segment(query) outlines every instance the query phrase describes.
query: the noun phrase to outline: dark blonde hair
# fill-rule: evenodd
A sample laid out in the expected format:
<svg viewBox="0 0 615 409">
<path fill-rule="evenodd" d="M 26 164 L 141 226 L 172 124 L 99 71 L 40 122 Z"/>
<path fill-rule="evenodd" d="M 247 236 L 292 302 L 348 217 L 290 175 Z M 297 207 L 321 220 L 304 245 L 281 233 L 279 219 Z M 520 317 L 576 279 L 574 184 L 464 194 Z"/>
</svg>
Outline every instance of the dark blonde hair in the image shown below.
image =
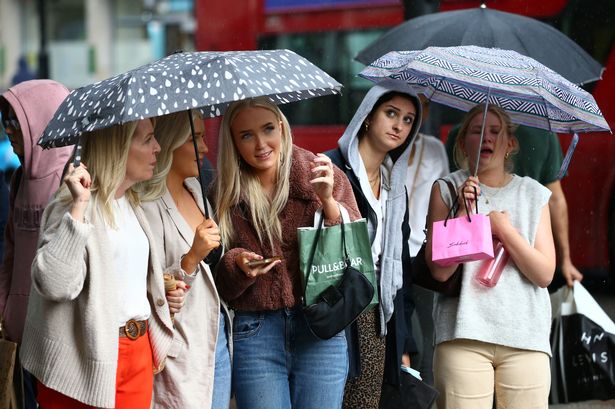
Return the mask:
<svg viewBox="0 0 615 409">
<path fill-rule="evenodd" d="M 468 132 L 471 121 L 478 115 L 484 113 L 485 108 L 484 104 L 479 104 L 474 107 L 466 114 L 458 132 L 453 151 L 453 158 L 458 168 L 470 171 L 468 158 L 461 147 L 464 142 Z M 513 155 L 518 152 L 518 142 L 514 134 L 516 130 L 517 126 L 511 122 L 510 117 L 506 111 L 494 105 L 489 105 L 487 111 L 497 116 L 501 122 L 502 126 L 498 135 L 498 141 L 505 135 L 514 140 L 514 148 L 509 154 L 508 158 L 505 158 L 504 167 L 506 172 L 512 172 L 514 168 Z"/>
<path fill-rule="evenodd" d="M 163 196 L 166 189 L 166 178 L 171 168 L 173 159 L 173 152 L 187 141 L 191 136 L 191 131 L 187 110 L 174 113 L 157 117 L 154 132 L 155 137 L 161 148 L 154 171 L 153 177 L 149 180 L 138 184 L 135 189 L 140 193 L 143 202 L 155 200 Z M 196 109 L 191 112 L 194 120 L 202 120 L 202 116 Z"/>
<path fill-rule="evenodd" d="M 104 221 L 112 228 L 116 228 L 113 212 L 113 207 L 112 203 L 115 198 L 116 191 L 125 179 L 127 159 L 131 143 L 139 121 L 135 121 L 86 133 L 81 137 L 84 141 L 82 153 L 82 162 L 86 165 L 92 181 L 91 186 L 93 205 L 101 211 Z M 135 207 L 139 205 L 139 198 L 133 186 L 124 193 L 131 205 Z M 67 201 L 71 201 L 71 195 L 66 184 L 62 184 L 58 194 L 60 198 Z"/>
</svg>

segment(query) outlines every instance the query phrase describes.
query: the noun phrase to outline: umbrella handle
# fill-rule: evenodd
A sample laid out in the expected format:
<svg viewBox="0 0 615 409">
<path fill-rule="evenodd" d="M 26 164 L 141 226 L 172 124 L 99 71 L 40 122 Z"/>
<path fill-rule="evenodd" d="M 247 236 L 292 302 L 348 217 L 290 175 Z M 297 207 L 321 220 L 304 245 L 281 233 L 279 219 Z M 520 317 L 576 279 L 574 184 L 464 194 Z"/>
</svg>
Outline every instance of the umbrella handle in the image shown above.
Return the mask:
<svg viewBox="0 0 615 409">
<path fill-rule="evenodd" d="M 487 93 L 485 104 L 485 108 L 483 114 L 482 124 L 481 129 L 480 142 L 478 146 L 478 150 L 475 163 L 475 168 L 473 174 L 475 177 L 477 176 L 479 164 L 481 148 L 482 148 L 482 143 L 484 139 L 484 135 L 486 120 L 489 104 L 489 99 L 491 91 L 491 87 L 489 87 Z"/>
<path fill-rule="evenodd" d="M 195 154 L 198 173 L 197 177 L 200 183 L 203 200 L 204 206 L 205 218 L 209 218 L 209 212 L 206 203 L 206 189 L 203 182 L 201 178 L 201 164 L 199 159 L 197 142 L 196 141 L 196 135 L 193 118 L 191 110 L 187 110 L 191 132 L 192 138 Z"/>
<path fill-rule="evenodd" d="M 197 142 L 196 141 L 196 134 L 194 126 L 194 122 L 191 109 L 187 111 L 190 125 L 193 144 L 195 152 L 198 174 L 198 178 L 201 188 L 203 200 L 203 205 L 205 216 L 205 218 L 210 218 L 209 212 L 206 200 L 206 188 L 201 177 L 201 164 L 199 159 Z M 210 252 L 204 260 L 210 266 L 212 270 L 221 258 L 223 246 L 221 242 L 218 247 L 210 251 Z"/>
<path fill-rule="evenodd" d="M 82 150 L 84 139 L 83 134 L 81 134 L 76 144 L 75 143 L 75 148 L 73 154 L 73 164 L 74 168 L 80 167 Z"/>
</svg>

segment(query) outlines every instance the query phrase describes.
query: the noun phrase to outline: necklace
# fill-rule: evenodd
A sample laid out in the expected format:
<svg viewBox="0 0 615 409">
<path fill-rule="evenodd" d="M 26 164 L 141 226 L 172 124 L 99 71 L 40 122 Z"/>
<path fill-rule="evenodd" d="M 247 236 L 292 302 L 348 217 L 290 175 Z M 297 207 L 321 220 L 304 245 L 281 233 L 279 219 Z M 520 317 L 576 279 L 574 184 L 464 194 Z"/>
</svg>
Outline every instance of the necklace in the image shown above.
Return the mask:
<svg viewBox="0 0 615 409">
<path fill-rule="evenodd" d="M 374 174 L 371 178 L 368 174 L 368 180 L 370 184 L 370 185 L 374 186 L 375 185 L 379 185 L 380 183 L 380 179 L 381 175 L 380 173 L 380 169 L 378 169 L 378 170 L 375 175 Z"/>
<path fill-rule="evenodd" d="M 511 180 L 507 178 L 509 177 L 505 177 L 504 181 L 501 185 L 493 187 L 492 187 L 485 185 L 481 188 L 481 197 L 484 193 L 485 199 L 485 203 L 489 205 L 492 201 L 495 205 L 495 200 L 496 198 L 504 188 L 510 181 Z M 496 189 L 497 191 L 493 194 L 489 194 L 487 193 L 487 189 Z"/>
<path fill-rule="evenodd" d="M 501 191 L 502 190 L 501 188 L 497 188 L 498 190 L 495 194 L 491 195 L 487 194 L 485 188 L 481 189 L 481 195 L 483 195 L 484 193 L 485 198 L 485 202 L 486 204 L 490 204 L 492 202 L 496 203 L 494 201 Z"/>
<path fill-rule="evenodd" d="M 376 174 L 371 177 L 368 174 L 368 180 L 372 191 L 377 200 L 380 196 L 380 192 L 381 178 L 380 169 L 378 169 Z"/>
</svg>

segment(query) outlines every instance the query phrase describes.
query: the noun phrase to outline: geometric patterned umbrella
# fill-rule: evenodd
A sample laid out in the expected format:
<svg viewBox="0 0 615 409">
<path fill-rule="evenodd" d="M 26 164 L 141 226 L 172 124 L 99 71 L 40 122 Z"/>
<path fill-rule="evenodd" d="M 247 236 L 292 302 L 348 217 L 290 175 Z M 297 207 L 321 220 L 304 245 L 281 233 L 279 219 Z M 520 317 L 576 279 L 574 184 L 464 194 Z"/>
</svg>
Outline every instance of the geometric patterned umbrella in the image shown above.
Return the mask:
<svg viewBox="0 0 615 409">
<path fill-rule="evenodd" d="M 405 81 L 431 100 L 455 108 L 468 111 L 477 104 L 487 102 L 507 111 L 515 123 L 563 133 L 598 131 L 611 131 L 594 99 L 590 94 L 535 60 L 513 51 L 472 46 L 452 47 L 429 47 L 420 51 L 396 51 L 385 54 L 360 72 L 359 76 L 377 82 L 385 78 L 393 78 Z"/>
<path fill-rule="evenodd" d="M 231 102 L 257 96 L 268 96 L 276 105 L 340 92 L 341 84 L 306 59 L 288 50 L 263 50 L 258 51 L 208 52 L 185 52 L 173 54 L 143 66 L 102 81 L 82 87 L 71 92 L 55 113 L 38 143 L 45 148 L 75 144 L 82 133 L 140 119 L 148 118 L 190 109 L 201 108 L 206 116 L 220 116 Z"/>
</svg>

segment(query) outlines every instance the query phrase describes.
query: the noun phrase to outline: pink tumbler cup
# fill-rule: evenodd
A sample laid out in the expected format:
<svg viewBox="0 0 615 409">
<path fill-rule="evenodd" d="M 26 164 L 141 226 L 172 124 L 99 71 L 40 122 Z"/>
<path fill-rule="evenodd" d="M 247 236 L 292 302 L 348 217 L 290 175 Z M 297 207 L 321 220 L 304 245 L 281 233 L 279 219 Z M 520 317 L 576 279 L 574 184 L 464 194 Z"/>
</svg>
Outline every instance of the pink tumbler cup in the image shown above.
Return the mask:
<svg viewBox="0 0 615 409">
<path fill-rule="evenodd" d="M 509 256 L 500 240 L 494 238 L 494 242 L 493 246 L 494 250 L 494 258 L 490 260 L 486 260 L 482 263 L 478 273 L 476 276 L 476 280 L 481 284 L 488 287 L 494 287 L 497 283 L 505 266 L 508 262 Z"/>
</svg>

